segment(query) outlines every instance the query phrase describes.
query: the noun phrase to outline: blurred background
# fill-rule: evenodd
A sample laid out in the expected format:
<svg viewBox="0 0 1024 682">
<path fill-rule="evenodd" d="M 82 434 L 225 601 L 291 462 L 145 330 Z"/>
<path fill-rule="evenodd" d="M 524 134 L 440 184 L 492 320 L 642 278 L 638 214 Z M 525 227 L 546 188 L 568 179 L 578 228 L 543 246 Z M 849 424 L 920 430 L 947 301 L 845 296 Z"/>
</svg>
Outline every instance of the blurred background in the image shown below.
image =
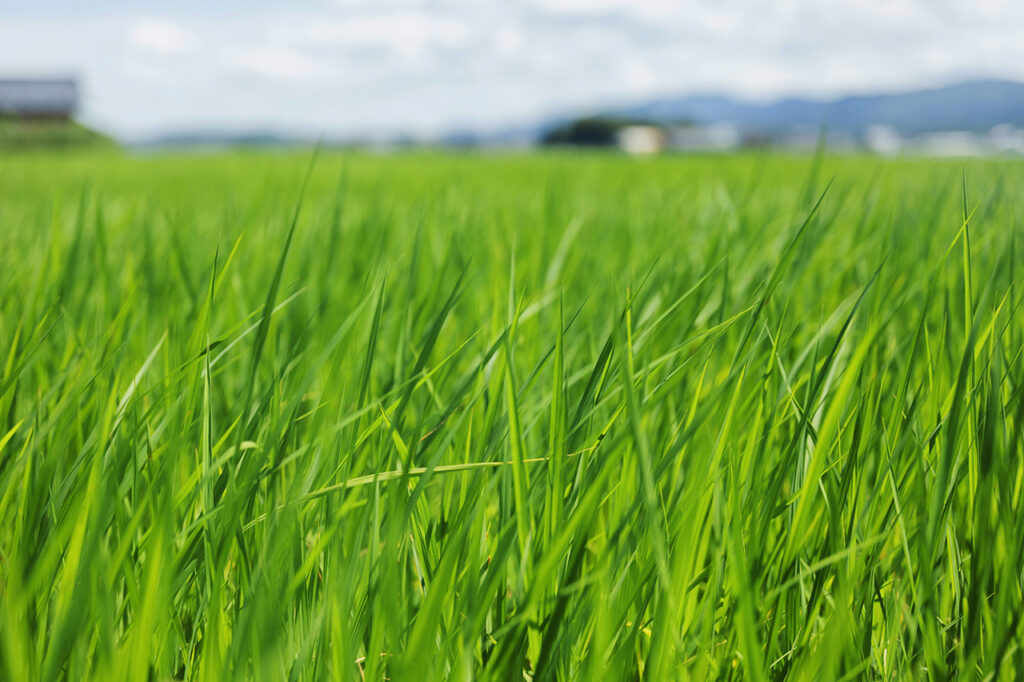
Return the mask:
<svg viewBox="0 0 1024 682">
<path fill-rule="evenodd" d="M 321 136 L 326 143 L 386 149 L 420 145 L 507 149 L 549 144 L 615 147 L 632 154 L 729 150 L 746 146 L 809 149 L 824 139 L 832 149 L 883 154 L 972 155 L 1024 154 L 1024 3 L 1007 0 L 785 0 L 767 3 L 750 0 L 297 0 L 287 3 L 184 0 L 173 4 L 119 0 L 6 0 L 0 8 L 0 146 L 111 144 L 140 147 L 308 144 Z"/>
</svg>

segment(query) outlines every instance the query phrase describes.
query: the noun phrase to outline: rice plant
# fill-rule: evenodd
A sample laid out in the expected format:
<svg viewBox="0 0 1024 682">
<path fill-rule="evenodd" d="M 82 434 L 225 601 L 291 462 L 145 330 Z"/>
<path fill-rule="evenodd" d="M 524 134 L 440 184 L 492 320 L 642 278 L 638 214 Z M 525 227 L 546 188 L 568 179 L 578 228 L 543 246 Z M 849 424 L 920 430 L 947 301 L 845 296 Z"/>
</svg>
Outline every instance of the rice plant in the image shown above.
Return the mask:
<svg viewBox="0 0 1024 682">
<path fill-rule="evenodd" d="M 637 160 L 601 154 L 495 156 L 244 153 L 135 157 L 96 151 L 68 156 L 25 154 L 0 160 L 0 677 L 11 680 L 328 680 L 1015 679 L 1024 673 L 1022 594 L 1024 559 L 1024 314 L 1021 309 L 1020 164 L 1009 161 L 956 162 L 740 155 Z"/>
</svg>

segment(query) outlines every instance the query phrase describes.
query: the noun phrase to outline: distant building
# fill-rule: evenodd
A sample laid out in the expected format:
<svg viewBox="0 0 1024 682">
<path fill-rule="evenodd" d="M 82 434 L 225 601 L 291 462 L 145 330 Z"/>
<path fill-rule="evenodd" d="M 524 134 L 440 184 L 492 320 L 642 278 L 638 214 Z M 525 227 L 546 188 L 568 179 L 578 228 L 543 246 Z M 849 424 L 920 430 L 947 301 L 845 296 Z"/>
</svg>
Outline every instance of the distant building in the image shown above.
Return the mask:
<svg viewBox="0 0 1024 682">
<path fill-rule="evenodd" d="M 41 79 L 13 78 L 4 79 L 0 77 L 0 117 L 24 119 L 48 119 L 69 120 L 77 109 L 79 98 L 78 84 L 73 78 Z"/>
<path fill-rule="evenodd" d="M 646 155 L 657 154 L 664 150 L 666 143 L 666 133 L 661 127 L 652 125 L 628 125 L 621 128 L 617 134 L 617 142 L 619 147 L 628 154 L 637 155 Z"/>
<path fill-rule="evenodd" d="M 948 130 L 924 133 L 913 139 L 913 149 L 926 156 L 941 157 L 966 157 L 986 155 L 989 151 L 987 141 L 984 134 L 967 131 Z"/>
<path fill-rule="evenodd" d="M 893 127 L 881 125 L 870 126 L 865 130 L 862 138 L 863 148 L 872 153 L 889 156 L 901 154 L 913 156 L 948 157 L 971 157 L 1001 155 L 1024 155 L 1024 130 L 1012 124 L 1004 123 L 993 127 L 986 132 L 963 130 L 940 130 L 923 132 L 915 135 L 905 135 Z"/>
<path fill-rule="evenodd" d="M 1008 154 L 1017 155 L 1024 154 L 1024 130 L 1011 124 L 1000 124 L 995 126 L 989 131 L 988 136 L 989 142 L 993 152 L 1000 154 Z"/>
<path fill-rule="evenodd" d="M 903 149 L 904 141 L 898 130 L 891 126 L 877 124 L 868 127 L 864 134 L 864 144 L 869 151 L 875 154 L 886 156 L 898 155 Z"/>
<path fill-rule="evenodd" d="M 731 123 L 722 122 L 705 125 L 681 125 L 670 128 L 668 134 L 668 148 L 680 151 L 726 151 L 734 149 L 741 145 L 741 137 L 739 129 Z"/>
</svg>

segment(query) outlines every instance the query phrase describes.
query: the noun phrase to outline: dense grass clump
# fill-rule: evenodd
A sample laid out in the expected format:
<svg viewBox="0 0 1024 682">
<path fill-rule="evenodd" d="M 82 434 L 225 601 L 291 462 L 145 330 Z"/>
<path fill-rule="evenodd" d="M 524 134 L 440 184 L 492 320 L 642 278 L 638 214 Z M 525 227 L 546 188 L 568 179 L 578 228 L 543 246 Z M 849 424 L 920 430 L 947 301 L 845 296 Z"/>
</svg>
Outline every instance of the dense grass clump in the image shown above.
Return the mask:
<svg viewBox="0 0 1024 682">
<path fill-rule="evenodd" d="M 217 680 L 920 679 L 1015 679 L 1024 672 L 1021 613 L 1024 558 L 1024 328 L 1019 164 L 740 157 L 636 160 L 607 156 L 321 156 L 302 188 L 307 156 L 223 155 L 196 157 L 36 156 L 0 159 L 0 677 L 11 680 Z"/>
</svg>

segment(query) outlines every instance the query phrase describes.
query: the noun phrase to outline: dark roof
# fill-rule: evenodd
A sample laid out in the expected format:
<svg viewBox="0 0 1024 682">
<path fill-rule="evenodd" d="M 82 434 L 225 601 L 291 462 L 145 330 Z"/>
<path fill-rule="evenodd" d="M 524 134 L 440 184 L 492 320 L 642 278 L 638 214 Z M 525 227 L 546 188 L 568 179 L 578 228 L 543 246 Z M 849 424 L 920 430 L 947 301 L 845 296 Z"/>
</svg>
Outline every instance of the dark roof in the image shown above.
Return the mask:
<svg viewBox="0 0 1024 682">
<path fill-rule="evenodd" d="M 36 79 L 0 78 L 0 113 L 13 114 L 58 114 L 69 115 L 74 112 L 78 104 L 78 83 L 70 78 Z"/>
</svg>

